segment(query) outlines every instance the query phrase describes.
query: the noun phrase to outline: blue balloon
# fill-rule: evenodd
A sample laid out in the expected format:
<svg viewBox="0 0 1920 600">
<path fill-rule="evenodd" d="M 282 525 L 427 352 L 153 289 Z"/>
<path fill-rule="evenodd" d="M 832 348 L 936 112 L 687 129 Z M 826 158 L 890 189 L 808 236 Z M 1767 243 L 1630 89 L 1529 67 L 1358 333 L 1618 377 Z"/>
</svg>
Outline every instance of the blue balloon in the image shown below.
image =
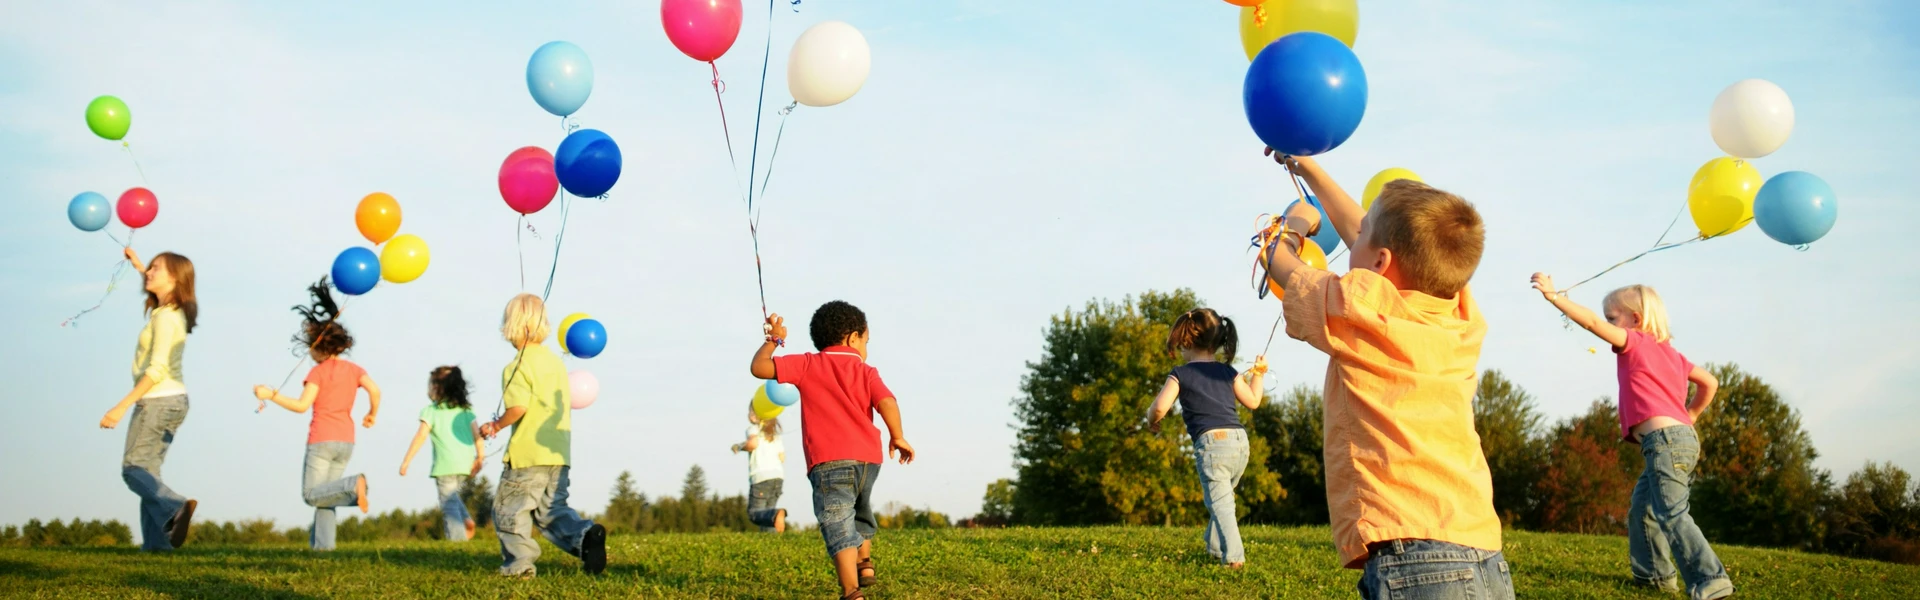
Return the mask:
<svg viewBox="0 0 1920 600">
<path fill-rule="evenodd" d="M 1765 183 L 1755 197 L 1753 210 L 1755 222 L 1767 236 L 1782 243 L 1796 246 L 1812 243 L 1827 234 L 1836 222 L 1838 208 L 1836 195 L 1830 186 L 1817 176 L 1801 171 L 1789 171 L 1774 176 Z"/>
<path fill-rule="evenodd" d="M 529 90 L 538 104 L 552 114 L 564 117 L 575 113 L 587 100 L 591 92 L 593 81 L 593 68 L 584 50 L 569 42 L 555 41 L 541 46 L 533 55 L 528 64 L 526 77 Z"/>
<path fill-rule="evenodd" d="M 581 197 L 598 197 L 607 193 L 616 182 L 620 174 L 622 161 L 619 149 L 613 140 L 602 131 L 591 129 L 582 129 L 569 134 L 560 145 L 554 155 L 555 174 L 563 187 L 571 194 Z"/>
<path fill-rule="evenodd" d="M 1299 32 L 1282 37 L 1271 43 L 1256 56 L 1248 70 L 1243 87 L 1243 105 L 1250 124 L 1258 137 L 1275 151 L 1296 156 L 1310 156 L 1330 151 L 1348 139 L 1360 124 L 1367 100 L 1367 88 L 1364 70 L 1351 49 L 1337 39 L 1319 32 Z"/>
<path fill-rule="evenodd" d="M 1320 220 L 1320 228 L 1318 233 L 1310 238 L 1326 253 L 1330 255 L 1339 245 L 1341 241 L 1337 229 L 1333 226 L 1327 213 L 1316 196 L 1309 194 L 1307 198 L 1309 204 L 1319 212 Z M 1299 203 L 1296 201 L 1288 205 L 1286 212 L 1290 212 L 1293 205 Z"/>
<path fill-rule="evenodd" d="M 579 358 L 593 358 L 603 351 L 607 343 L 607 335 L 604 326 L 598 321 L 594 319 L 583 319 L 574 323 L 568 330 L 566 337 L 566 347 L 570 353 Z"/>
<path fill-rule="evenodd" d="M 76 195 L 70 202 L 68 209 L 69 220 L 78 229 L 89 232 L 97 231 L 105 227 L 113 217 L 115 211 L 107 199 L 100 194 L 89 191 Z"/>
<path fill-rule="evenodd" d="M 348 295 L 361 295 L 373 289 L 381 279 L 381 267 L 376 253 L 370 249 L 362 247 L 352 247 L 340 253 L 332 264 L 331 277 L 335 288 Z"/>
<path fill-rule="evenodd" d="M 765 392 L 771 402 L 777 406 L 788 407 L 800 401 L 800 393 L 796 385 L 767 380 L 765 384 Z"/>
</svg>

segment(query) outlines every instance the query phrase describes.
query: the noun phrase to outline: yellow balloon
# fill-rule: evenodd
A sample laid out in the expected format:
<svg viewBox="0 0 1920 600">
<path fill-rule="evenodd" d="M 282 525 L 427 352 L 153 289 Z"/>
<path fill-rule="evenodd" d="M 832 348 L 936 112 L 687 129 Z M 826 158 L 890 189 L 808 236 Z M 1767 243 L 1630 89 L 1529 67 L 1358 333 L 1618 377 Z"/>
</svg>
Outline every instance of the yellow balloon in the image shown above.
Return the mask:
<svg viewBox="0 0 1920 600">
<path fill-rule="evenodd" d="M 763 421 L 774 418 L 783 412 L 784 408 L 772 402 L 765 392 L 765 384 L 757 387 L 751 403 L 753 412 Z"/>
<path fill-rule="evenodd" d="M 1423 183 L 1422 177 L 1407 169 L 1395 167 L 1386 169 L 1378 173 L 1369 180 L 1364 189 L 1361 203 L 1363 211 L 1369 211 L 1372 204 L 1381 192 L 1385 185 L 1395 180 L 1404 179 Z"/>
<path fill-rule="evenodd" d="M 1288 34 L 1305 31 L 1315 31 L 1329 35 L 1352 47 L 1356 38 L 1358 21 L 1357 0 L 1268 0 L 1258 7 L 1244 7 L 1240 9 L 1239 25 L 1240 35 L 1247 57 L 1250 61 L 1271 42 Z M 1256 18 L 1256 9 L 1264 13 L 1264 22 Z"/>
<path fill-rule="evenodd" d="M 429 263 L 429 252 L 427 244 L 415 235 L 405 234 L 390 239 L 381 251 L 380 260 L 383 280 L 394 283 L 405 283 L 415 280 L 425 272 Z"/>
<path fill-rule="evenodd" d="M 1754 200 L 1764 181 L 1760 173 L 1749 162 L 1731 157 L 1721 157 L 1708 162 L 1697 171 L 1690 184 L 1688 194 L 1689 211 L 1703 238 L 1717 237 L 1738 231 L 1752 221 Z"/>
<path fill-rule="evenodd" d="M 571 353 L 566 344 L 566 335 L 569 328 L 576 322 L 585 319 L 591 318 L 588 314 L 577 312 L 569 315 L 562 320 L 557 330 L 559 343 L 563 353 Z"/>
</svg>

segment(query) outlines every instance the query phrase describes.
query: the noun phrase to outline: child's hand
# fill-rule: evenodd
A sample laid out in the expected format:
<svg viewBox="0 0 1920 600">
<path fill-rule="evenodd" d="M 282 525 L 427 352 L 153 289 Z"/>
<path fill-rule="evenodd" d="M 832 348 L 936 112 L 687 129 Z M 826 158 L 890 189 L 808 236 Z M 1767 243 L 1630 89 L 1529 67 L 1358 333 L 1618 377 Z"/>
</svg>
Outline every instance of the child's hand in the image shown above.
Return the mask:
<svg viewBox="0 0 1920 600">
<path fill-rule="evenodd" d="M 1558 294 L 1552 280 L 1551 276 L 1545 273 L 1536 272 L 1531 278 L 1532 287 L 1542 293 L 1543 297 L 1551 302 Z"/>
<path fill-rule="evenodd" d="M 910 464 L 914 458 L 914 450 L 910 444 L 905 440 L 901 438 L 893 438 L 890 442 L 890 455 L 897 457 L 901 465 Z"/>
<path fill-rule="evenodd" d="M 478 476 L 482 469 L 483 465 L 484 455 L 477 454 L 474 462 L 471 468 L 470 477 Z"/>
<path fill-rule="evenodd" d="M 498 433 L 499 429 L 495 422 L 489 422 L 481 425 L 479 431 L 482 437 L 487 439 L 491 439 Z"/>
<path fill-rule="evenodd" d="M 1271 147 L 1265 147 L 1264 154 L 1273 158 L 1275 162 L 1284 166 L 1291 171 L 1297 171 L 1302 167 L 1300 159 L 1287 154 L 1275 152 Z"/>
<path fill-rule="evenodd" d="M 113 429 L 125 414 L 126 408 L 123 406 L 117 406 L 107 412 L 99 424 L 102 429 Z"/>
<path fill-rule="evenodd" d="M 766 341 L 778 343 L 782 342 L 786 338 L 787 331 L 784 325 L 784 321 L 777 313 L 769 316 L 763 326 L 763 331 L 766 335 Z"/>
<path fill-rule="evenodd" d="M 399 469 L 399 475 L 403 477 L 406 476 L 408 469 L 408 465 L 403 463 Z"/>
<path fill-rule="evenodd" d="M 1160 421 L 1156 420 L 1149 420 L 1147 430 L 1151 433 L 1157 435 L 1161 433 L 1161 428 Z"/>
<path fill-rule="evenodd" d="M 254 394 L 258 400 L 265 401 L 273 397 L 275 393 L 274 389 L 263 385 L 256 385 L 253 389 Z"/>
<path fill-rule="evenodd" d="M 370 428 L 375 425 L 376 413 L 371 411 L 363 418 L 363 428 Z"/>
<path fill-rule="evenodd" d="M 1258 376 L 1264 376 L 1268 370 L 1268 366 L 1263 354 L 1256 357 L 1253 367 L 1250 370 Z"/>
</svg>

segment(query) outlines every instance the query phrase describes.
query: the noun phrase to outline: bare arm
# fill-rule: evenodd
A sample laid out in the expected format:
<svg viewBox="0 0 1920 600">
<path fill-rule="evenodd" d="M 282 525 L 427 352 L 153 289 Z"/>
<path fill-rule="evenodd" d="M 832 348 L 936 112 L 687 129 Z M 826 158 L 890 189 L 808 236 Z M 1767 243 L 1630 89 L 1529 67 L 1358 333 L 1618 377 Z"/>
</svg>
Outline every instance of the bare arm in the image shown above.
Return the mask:
<svg viewBox="0 0 1920 600">
<path fill-rule="evenodd" d="M 1234 391 L 1238 402 L 1250 410 L 1257 410 L 1264 399 L 1264 392 L 1263 377 L 1267 369 L 1266 363 L 1263 356 L 1256 358 L 1255 365 L 1240 377 L 1236 377 L 1234 381 Z"/>
<path fill-rule="evenodd" d="M 1179 394 L 1179 382 L 1177 378 L 1169 375 L 1162 387 L 1149 407 L 1146 415 L 1149 426 L 1149 430 L 1155 433 L 1159 433 L 1159 424 L 1170 411 Z"/>
<path fill-rule="evenodd" d="M 1712 373 L 1700 366 L 1695 366 L 1688 375 L 1688 380 L 1695 384 L 1695 393 L 1687 407 L 1689 414 L 1696 422 L 1712 403 L 1719 387 L 1717 379 Z"/>
<path fill-rule="evenodd" d="M 1616 350 L 1624 348 L 1627 341 L 1627 331 L 1608 322 L 1599 315 L 1569 299 L 1555 290 L 1551 276 L 1544 273 L 1535 273 L 1532 278 L 1532 286 L 1541 292 L 1544 298 L 1552 304 L 1576 324 L 1610 344 Z"/>
<path fill-rule="evenodd" d="M 103 418 L 100 422 L 100 427 L 104 429 L 113 429 L 124 416 L 126 412 L 157 383 L 150 375 L 143 375 L 131 391 L 118 402 Z"/>
<path fill-rule="evenodd" d="M 517 423 L 524 415 L 527 409 L 523 406 L 515 406 L 507 409 L 498 420 L 482 425 L 480 429 L 483 438 L 490 438 L 509 427 Z"/>
<path fill-rule="evenodd" d="M 137 253 L 129 245 L 123 249 L 123 254 L 130 263 L 132 267 L 144 277 L 145 272 L 145 268 Z"/>
<path fill-rule="evenodd" d="M 363 427 L 370 428 L 374 425 L 377 414 L 379 410 L 381 398 L 381 392 L 379 388 L 369 375 L 363 373 L 357 384 L 368 392 L 370 407 L 363 421 Z"/>
<path fill-rule="evenodd" d="M 474 433 L 473 437 L 476 451 L 475 459 L 470 472 L 470 476 L 477 476 L 482 468 L 486 454 L 486 438 L 480 434 L 481 426 L 477 423 L 470 424 Z"/>
<path fill-rule="evenodd" d="M 258 399 L 272 402 L 292 412 L 303 413 L 309 409 L 317 397 L 319 389 L 318 384 L 308 383 L 304 387 L 300 398 L 294 399 L 285 396 L 272 388 L 262 385 L 255 386 L 255 394 Z"/>
<path fill-rule="evenodd" d="M 410 464 L 418 451 L 429 437 L 431 425 L 425 421 L 422 421 L 416 435 L 413 439 L 400 467 L 399 473 L 402 477 L 406 475 Z"/>
<path fill-rule="evenodd" d="M 911 445 L 905 440 L 896 399 L 892 397 L 887 397 L 877 401 L 876 406 L 888 430 L 890 441 L 890 455 L 898 458 L 901 465 L 910 464 L 914 458 L 915 452 Z"/>
</svg>

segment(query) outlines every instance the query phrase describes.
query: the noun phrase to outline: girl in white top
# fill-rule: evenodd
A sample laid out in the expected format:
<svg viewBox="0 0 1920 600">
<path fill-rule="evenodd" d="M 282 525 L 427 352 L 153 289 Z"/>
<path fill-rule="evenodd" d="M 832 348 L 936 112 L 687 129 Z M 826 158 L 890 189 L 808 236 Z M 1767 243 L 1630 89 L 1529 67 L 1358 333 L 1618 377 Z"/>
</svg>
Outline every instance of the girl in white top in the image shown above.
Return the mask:
<svg viewBox="0 0 1920 600">
<path fill-rule="evenodd" d="M 777 418 L 762 420 L 749 407 L 748 416 L 750 424 L 746 431 L 745 441 L 730 448 L 736 453 L 743 451 L 749 452 L 749 472 L 750 490 L 748 508 L 750 521 L 765 531 L 784 532 L 786 511 L 775 507 L 783 489 L 784 446 Z"/>
</svg>

